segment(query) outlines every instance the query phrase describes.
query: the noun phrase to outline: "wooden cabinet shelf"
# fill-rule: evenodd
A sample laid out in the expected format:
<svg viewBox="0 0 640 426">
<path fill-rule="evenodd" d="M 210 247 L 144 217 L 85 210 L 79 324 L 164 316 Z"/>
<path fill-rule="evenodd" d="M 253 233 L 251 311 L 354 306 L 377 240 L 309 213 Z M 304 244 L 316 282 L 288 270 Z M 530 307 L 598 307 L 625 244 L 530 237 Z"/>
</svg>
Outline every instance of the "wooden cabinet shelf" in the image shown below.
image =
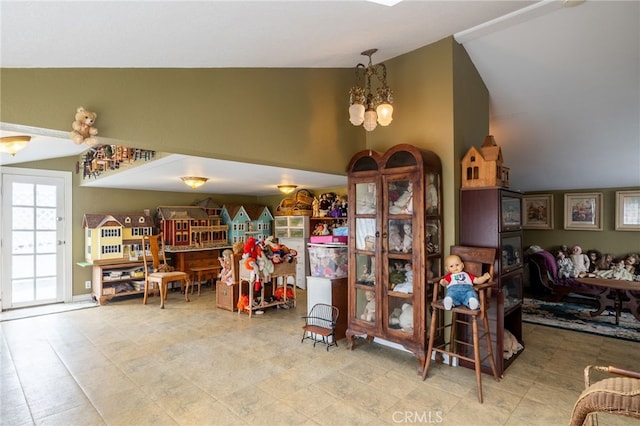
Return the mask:
<svg viewBox="0 0 640 426">
<path fill-rule="evenodd" d="M 347 341 L 349 349 L 354 349 L 354 336 L 365 336 L 367 342 L 376 339 L 402 346 L 418 358 L 417 372 L 421 372 L 424 363 L 428 339 L 428 292 L 427 279 L 441 275 L 443 265 L 442 246 L 441 163 L 436 154 L 405 144 L 393 146 L 384 155 L 368 150 L 359 152 L 352 158 L 348 168 L 348 189 L 349 265 L 348 284 L 349 295 Z"/>
<path fill-rule="evenodd" d="M 116 262 L 112 264 L 106 263 L 92 264 L 92 297 L 102 305 L 113 298 L 139 294 L 143 294 L 144 290 L 144 284 L 143 261 L 135 261 L 131 262 Z"/>
<path fill-rule="evenodd" d="M 496 288 L 492 289 L 491 307 L 488 311 L 495 359 L 498 374 L 502 375 L 504 371 L 522 351 L 519 352 L 507 360 L 502 357 L 505 331 L 506 329 L 524 346 L 522 331 L 523 263 L 522 265 L 522 228 L 521 193 L 503 188 L 481 188 L 476 189 L 462 189 L 461 194 L 461 245 L 492 247 L 496 248 L 495 275 Z M 482 371 L 491 372 L 488 361 L 484 362 Z M 461 364 L 473 368 L 473 365 Z"/>
</svg>

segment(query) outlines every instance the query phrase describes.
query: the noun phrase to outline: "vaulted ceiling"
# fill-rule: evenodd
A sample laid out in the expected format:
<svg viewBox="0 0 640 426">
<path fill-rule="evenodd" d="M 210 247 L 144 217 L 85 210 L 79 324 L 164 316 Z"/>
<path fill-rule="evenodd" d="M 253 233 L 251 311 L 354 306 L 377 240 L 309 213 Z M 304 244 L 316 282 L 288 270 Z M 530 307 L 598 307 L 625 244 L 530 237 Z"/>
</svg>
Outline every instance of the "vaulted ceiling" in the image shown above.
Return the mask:
<svg viewBox="0 0 640 426">
<path fill-rule="evenodd" d="M 128 2 L 4 1 L 0 3 L 1 34 L 0 65 L 6 68 L 182 67 L 352 67 L 361 59 L 358 53 L 373 46 L 379 49 L 374 61 L 384 61 L 452 35 L 465 47 L 490 92 L 491 132 L 503 150 L 506 165 L 510 167 L 512 188 L 521 190 L 574 189 L 640 185 L 640 1 L 553 0 L 536 1 L 403 1 L 391 7 L 367 1 L 280 1 Z M 0 164 L 10 164 L 78 150 L 61 132 L 32 129 L 68 147 L 48 150 L 47 143 L 13 158 L 2 153 Z M 267 169 L 279 182 L 282 171 L 297 182 L 316 181 L 320 187 L 338 185 L 345 178 L 320 174 L 302 176 L 303 171 Z M 176 159 L 176 173 L 188 174 L 187 166 L 205 159 Z M 20 129 L 13 123 L 2 123 L 0 129 L 4 135 Z M 232 167 L 244 174 L 265 172 Z M 106 180 L 98 186 L 120 185 Z"/>
</svg>

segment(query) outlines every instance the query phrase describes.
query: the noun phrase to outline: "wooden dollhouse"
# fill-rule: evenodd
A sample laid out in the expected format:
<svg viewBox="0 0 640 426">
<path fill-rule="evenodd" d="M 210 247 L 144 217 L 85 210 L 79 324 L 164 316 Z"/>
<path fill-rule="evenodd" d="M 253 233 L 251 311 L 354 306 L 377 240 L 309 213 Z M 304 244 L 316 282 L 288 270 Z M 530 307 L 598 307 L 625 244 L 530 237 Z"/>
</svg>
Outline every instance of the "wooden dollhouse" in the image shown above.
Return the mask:
<svg viewBox="0 0 640 426">
<path fill-rule="evenodd" d="M 231 244 L 238 242 L 245 242 L 248 236 L 252 236 L 257 239 L 264 238 L 272 235 L 272 222 L 274 218 L 272 214 L 267 207 L 262 205 L 248 204 L 243 205 L 237 204 L 227 204 L 223 206 L 221 214 L 222 222 L 227 225 L 229 229 L 228 236 L 228 242 Z"/>
<path fill-rule="evenodd" d="M 83 226 L 85 234 L 85 260 L 90 263 L 128 259 L 130 255 L 138 250 L 142 235 L 151 235 L 153 231 L 153 222 L 149 212 L 126 213 L 94 214 L 85 213 L 83 219 Z"/>
<path fill-rule="evenodd" d="M 165 235 L 165 247 L 169 250 L 187 250 L 223 246 L 227 244 L 228 225 L 221 224 L 221 217 L 216 214 L 216 209 L 203 207 L 204 206 L 158 206 L 156 220 L 159 228 Z"/>
<path fill-rule="evenodd" d="M 500 187 L 509 188 L 509 168 L 503 165 L 503 158 L 501 148 L 497 145 L 493 136 L 488 134 L 480 150 L 472 146 L 462 160 L 462 167 L 461 182 L 462 188 Z"/>
</svg>

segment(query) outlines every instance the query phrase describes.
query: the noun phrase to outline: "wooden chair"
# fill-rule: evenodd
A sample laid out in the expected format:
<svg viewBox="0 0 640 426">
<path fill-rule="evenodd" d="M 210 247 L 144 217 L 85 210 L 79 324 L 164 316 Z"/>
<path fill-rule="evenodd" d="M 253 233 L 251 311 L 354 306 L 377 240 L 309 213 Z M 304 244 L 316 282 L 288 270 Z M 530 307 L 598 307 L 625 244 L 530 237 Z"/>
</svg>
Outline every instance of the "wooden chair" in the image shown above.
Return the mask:
<svg viewBox="0 0 640 426">
<path fill-rule="evenodd" d="M 325 344 L 328 352 L 330 346 L 338 346 L 335 336 L 336 327 L 339 311 L 337 307 L 321 303 L 317 303 L 312 308 L 308 315 L 303 317 L 305 321 L 301 343 L 306 339 L 312 339 L 314 342 L 314 347 L 319 340 L 317 336 L 323 337 L 321 341 Z"/>
<path fill-rule="evenodd" d="M 431 305 L 433 310 L 428 345 L 423 373 L 423 381 L 427 376 L 433 352 L 441 358 L 447 354 L 449 366 L 454 357 L 472 363 L 475 369 L 478 397 L 481 404 L 483 401 L 481 375 L 482 371 L 482 362 L 488 358 L 495 380 L 499 381 L 492 347 L 488 317 L 486 315 L 491 297 L 490 292 L 491 287 L 495 285 L 493 281 L 495 255 L 496 249 L 490 248 L 452 246 L 450 253 L 458 256 L 462 259 L 466 272 L 478 277 L 487 272 L 493 277 L 486 283 L 474 286 L 479 296 L 480 308 L 473 310 L 463 306 L 454 306 L 451 310 L 451 323 L 445 323 L 444 318 L 445 309 L 443 302 L 445 287 L 438 284 L 442 277 L 433 278 L 433 298 Z M 481 338 L 485 339 L 486 352 L 485 356 L 481 357 Z M 483 333 L 479 333 L 478 320 L 483 322 Z M 450 339 L 448 345 L 445 338 L 447 328 L 449 332 Z M 471 336 L 468 335 L 471 328 Z M 463 328 L 459 329 L 460 324 Z"/>
<path fill-rule="evenodd" d="M 581 426 L 591 419 L 591 424 L 597 424 L 596 412 L 602 412 L 621 415 L 633 418 L 640 419 L 640 373 L 613 367 L 594 366 L 588 365 L 584 371 L 585 389 L 579 397 L 574 406 L 570 422 L 570 426 Z M 618 376 L 603 379 L 591 384 L 591 371 L 598 371 L 612 374 Z"/>
<path fill-rule="evenodd" d="M 167 298 L 168 282 L 184 281 L 186 286 L 185 293 L 185 298 L 188 303 L 190 301 L 188 296 L 190 281 L 187 273 L 180 271 L 172 271 L 166 260 L 163 233 L 150 236 L 146 235 L 142 237 L 142 248 L 145 278 L 144 297 L 143 304 L 147 303 L 149 287 L 153 284 L 158 286 L 160 293 L 160 308 L 164 310 L 164 303 Z M 150 257 L 146 254 L 148 249 Z"/>
</svg>

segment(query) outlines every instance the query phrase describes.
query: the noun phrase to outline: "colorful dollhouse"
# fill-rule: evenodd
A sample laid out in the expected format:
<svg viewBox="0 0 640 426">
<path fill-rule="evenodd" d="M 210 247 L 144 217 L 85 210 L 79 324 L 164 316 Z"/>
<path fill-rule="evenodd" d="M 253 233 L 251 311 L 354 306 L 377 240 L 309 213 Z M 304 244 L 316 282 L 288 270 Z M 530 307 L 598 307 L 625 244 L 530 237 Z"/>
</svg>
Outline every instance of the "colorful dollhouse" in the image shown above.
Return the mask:
<svg viewBox="0 0 640 426">
<path fill-rule="evenodd" d="M 221 219 L 215 207 L 205 207 L 199 206 L 158 206 L 156 213 L 156 221 L 160 230 L 164 235 L 166 248 L 172 250 L 188 250 L 223 246 L 227 244 L 228 225 L 221 224 Z"/>
<path fill-rule="evenodd" d="M 501 148 L 497 145 L 493 136 L 488 134 L 480 150 L 472 146 L 462 160 L 462 165 L 461 184 L 462 188 L 500 187 L 509 188 L 509 168 L 503 165 L 503 158 Z"/>
<path fill-rule="evenodd" d="M 228 243 L 232 244 L 238 242 L 245 242 L 249 235 L 257 239 L 264 238 L 272 235 L 272 222 L 274 217 L 266 206 L 261 205 L 247 204 L 243 205 L 237 204 L 227 204 L 223 206 L 221 213 L 222 223 L 228 225 L 229 231 L 228 235 L 229 237 Z"/>
<path fill-rule="evenodd" d="M 152 219 L 148 211 L 134 213 L 84 214 L 83 221 L 83 227 L 85 231 L 85 260 L 90 263 L 103 261 L 129 259 L 131 254 L 136 252 L 140 245 L 142 235 L 152 235 L 154 229 Z"/>
</svg>

